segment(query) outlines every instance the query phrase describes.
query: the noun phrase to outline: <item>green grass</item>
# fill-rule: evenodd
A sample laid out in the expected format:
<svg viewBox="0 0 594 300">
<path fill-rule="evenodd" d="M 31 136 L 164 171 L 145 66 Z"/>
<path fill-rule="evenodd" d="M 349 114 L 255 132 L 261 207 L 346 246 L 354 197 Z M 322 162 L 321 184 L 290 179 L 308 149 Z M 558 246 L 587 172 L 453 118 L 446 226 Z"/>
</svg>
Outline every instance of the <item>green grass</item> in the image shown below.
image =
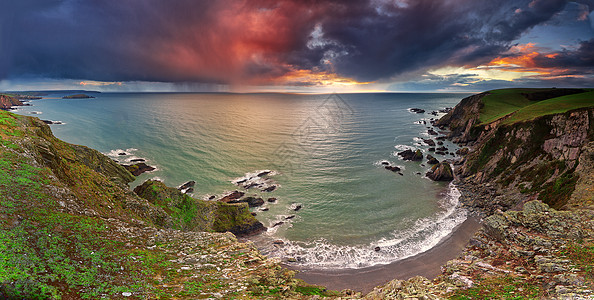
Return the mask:
<svg viewBox="0 0 594 300">
<path fill-rule="evenodd" d="M 526 106 L 518 110 L 508 119 L 504 121 L 504 124 L 508 124 L 531 120 L 541 116 L 552 114 L 563 113 L 575 109 L 587 107 L 594 107 L 594 91 L 564 96 L 541 101 L 528 106 Z"/>
<path fill-rule="evenodd" d="M 495 90 L 489 91 L 489 94 L 481 99 L 484 105 L 481 111 L 480 119 L 481 124 L 487 124 L 516 111 L 526 106 L 533 104 L 534 102 L 525 98 L 521 93 L 544 90 L 545 89 L 503 89 L 499 90 Z"/>
<path fill-rule="evenodd" d="M 510 124 L 529 120 L 546 115 L 566 112 L 574 109 L 594 106 L 594 91 L 588 90 L 587 92 L 558 97 L 540 101 L 532 101 L 526 98 L 523 94 L 528 94 L 538 92 L 546 92 L 552 89 L 501 89 L 489 91 L 487 95 L 481 99 L 484 105 L 479 118 L 480 124 L 488 124 L 501 118 L 511 114 L 510 118 L 504 121 L 504 124 Z"/>
</svg>

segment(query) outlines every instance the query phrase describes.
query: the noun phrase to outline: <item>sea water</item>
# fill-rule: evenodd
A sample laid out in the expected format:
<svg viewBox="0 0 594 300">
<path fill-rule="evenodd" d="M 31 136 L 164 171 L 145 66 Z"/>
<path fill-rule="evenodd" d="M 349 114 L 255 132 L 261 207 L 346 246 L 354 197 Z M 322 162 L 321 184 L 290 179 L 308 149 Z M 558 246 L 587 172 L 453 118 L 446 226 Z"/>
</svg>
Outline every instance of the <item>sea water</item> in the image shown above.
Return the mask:
<svg viewBox="0 0 594 300">
<path fill-rule="evenodd" d="M 34 106 L 18 108 L 17 113 L 64 123 L 50 126 L 57 137 L 68 142 L 89 146 L 124 164 L 136 159 L 143 159 L 157 170 L 141 175 L 131 184 L 132 188 L 148 179 L 156 178 L 171 186 L 178 186 L 189 180 L 197 181 L 192 196 L 201 199 L 217 199 L 234 190 L 265 199 L 265 206 L 251 209 L 269 230 L 253 240 L 268 255 L 291 260 L 293 264 L 306 268 L 357 268 L 388 263 L 429 250 L 466 219 L 465 211 L 456 207 L 459 194 L 450 184 L 430 181 L 424 175 L 431 166 L 423 162 L 402 161 L 396 153 L 406 149 L 421 149 L 426 156 L 429 147 L 421 140 L 432 137 L 427 133 L 431 118 L 439 118 L 429 112 L 454 106 L 467 94 L 423 93 L 321 94 L 309 95 L 287 94 L 177 93 L 97 93 L 93 99 L 62 99 L 63 94 L 56 93 L 30 103 Z M 385 170 L 385 164 L 401 167 L 400 173 Z M 445 145 L 452 153 L 458 148 L 445 140 Z M 410 108 L 422 108 L 426 113 L 414 113 Z M 277 187 L 271 192 L 262 191 L 271 185 Z M 432 154 L 440 160 L 453 157 Z M 245 190 L 246 183 L 254 183 L 254 187 Z M 276 198 L 276 202 L 267 202 L 268 198 Z M 282 239 L 283 245 L 272 244 Z"/>
</svg>

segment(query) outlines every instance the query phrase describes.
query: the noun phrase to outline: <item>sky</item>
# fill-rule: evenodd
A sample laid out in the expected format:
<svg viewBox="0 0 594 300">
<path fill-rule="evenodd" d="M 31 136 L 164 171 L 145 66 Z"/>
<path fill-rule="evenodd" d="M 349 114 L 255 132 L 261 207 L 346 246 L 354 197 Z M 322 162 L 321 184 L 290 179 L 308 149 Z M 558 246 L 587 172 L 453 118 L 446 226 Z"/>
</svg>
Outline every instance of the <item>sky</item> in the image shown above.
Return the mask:
<svg viewBox="0 0 594 300">
<path fill-rule="evenodd" d="M 594 0 L 563 1 L 559 0 L 231 0 L 129 0 L 122 1 L 45 0 L 0 1 L 0 90 L 84 89 L 110 92 L 146 91 L 305 92 L 475 92 L 508 87 L 594 87 Z"/>
</svg>

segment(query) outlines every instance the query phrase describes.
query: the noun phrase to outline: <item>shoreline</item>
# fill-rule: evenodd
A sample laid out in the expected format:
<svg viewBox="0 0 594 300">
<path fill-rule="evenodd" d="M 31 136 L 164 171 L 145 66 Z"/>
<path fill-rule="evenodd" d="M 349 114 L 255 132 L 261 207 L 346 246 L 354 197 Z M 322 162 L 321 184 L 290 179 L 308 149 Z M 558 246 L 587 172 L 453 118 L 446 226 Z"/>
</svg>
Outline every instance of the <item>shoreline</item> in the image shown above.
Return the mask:
<svg viewBox="0 0 594 300">
<path fill-rule="evenodd" d="M 298 272 L 295 277 L 304 281 L 309 284 L 322 285 L 331 290 L 342 291 L 340 290 L 348 289 L 367 294 L 376 287 L 395 279 L 405 280 L 415 276 L 423 276 L 431 280 L 441 274 L 441 267 L 448 261 L 454 259 L 461 253 L 472 237 L 481 228 L 481 223 L 474 216 L 469 216 L 464 222 L 457 227 L 446 237 L 435 246 L 427 251 L 405 259 L 388 264 L 368 267 L 359 269 L 304 270 L 296 267 L 283 264 L 284 267 Z"/>
</svg>

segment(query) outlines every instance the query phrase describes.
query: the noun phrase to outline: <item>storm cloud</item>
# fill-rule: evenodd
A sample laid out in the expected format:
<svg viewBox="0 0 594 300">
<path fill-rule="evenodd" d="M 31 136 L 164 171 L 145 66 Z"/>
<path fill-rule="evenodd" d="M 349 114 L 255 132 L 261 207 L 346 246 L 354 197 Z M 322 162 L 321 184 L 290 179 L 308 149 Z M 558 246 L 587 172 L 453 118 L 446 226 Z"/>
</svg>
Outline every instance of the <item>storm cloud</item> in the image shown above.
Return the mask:
<svg viewBox="0 0 594 300">
<path fill-rule="evenodd" d="M 491 1 L 487 0 L 369 0 L 335 1 L 329 0 L 228 0 L 206 1 L 180 0 L 77 1 L 72 0 L 22 0 L 2 2 L 0 8 L 0 79 L 27 76 L 42 76 L 53 78 L 121 81 L 200 82 L 230 84 L 268 84 L 296 70 L 331 73 L 361 81 L 384 81 L 409 72 L 418 72 L 447 65 L 464 66 L 485 63 L 509 49 L 514 41 L 529 29 L 550 19 L 564 8 L 567 2 L 562 0 Z M 580 59 L 577 53 L 567 53 L 564 61 L 571 63 Z M 591 41 L 582 43 L 580 51 L 591 51 L 592 46 Z M 592 9 L 592 1 L 579 1 Z"/>
</svg>

